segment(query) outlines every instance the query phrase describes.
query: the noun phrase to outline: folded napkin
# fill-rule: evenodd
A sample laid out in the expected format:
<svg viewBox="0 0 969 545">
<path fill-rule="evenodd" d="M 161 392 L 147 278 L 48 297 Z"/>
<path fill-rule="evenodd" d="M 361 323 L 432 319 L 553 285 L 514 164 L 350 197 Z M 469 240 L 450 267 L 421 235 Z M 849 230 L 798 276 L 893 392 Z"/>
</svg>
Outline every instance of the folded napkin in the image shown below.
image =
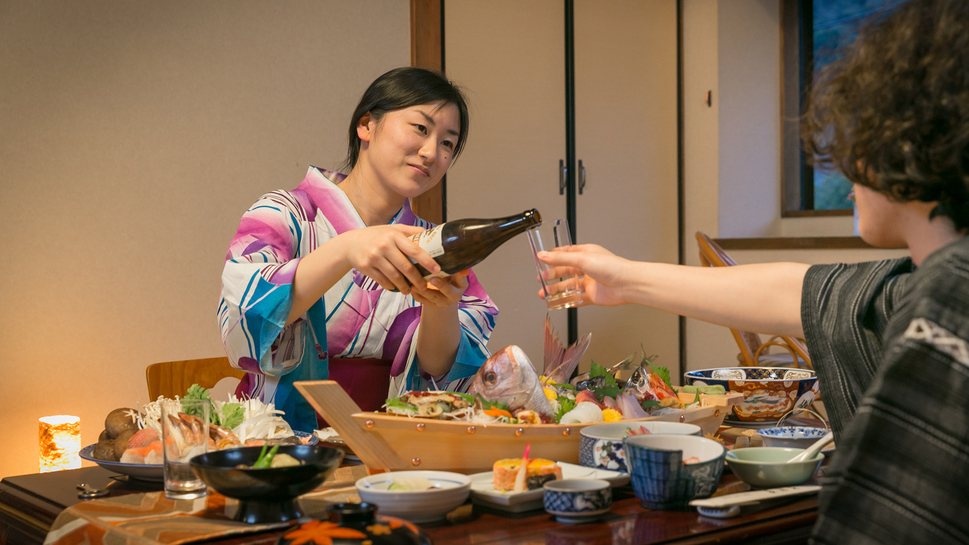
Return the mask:
<svg viewBox="0 0 969 545">
<path fill-rule="evenodd" d="M 304 518 L 299 521 L 263 524 L 249 524 L 233 520 L 239 502 L 225 497 L 210 489 L 205 497 L 194 500 L 170 500 L 161 492 L 126 495 L 82 502 L 66 509 L 58 516 L 45 540 L 45 545 L 103 544 L 177 545 L 232 535 L 258 532 L 287 527 L 309 519 L 326 519 L 326 508 L 331 504 L 350 501 L 360 502 L 354 483 L 367 474 L 365 465 L 341 467 L 318 488 L 298 499 Z"/>
</svg>

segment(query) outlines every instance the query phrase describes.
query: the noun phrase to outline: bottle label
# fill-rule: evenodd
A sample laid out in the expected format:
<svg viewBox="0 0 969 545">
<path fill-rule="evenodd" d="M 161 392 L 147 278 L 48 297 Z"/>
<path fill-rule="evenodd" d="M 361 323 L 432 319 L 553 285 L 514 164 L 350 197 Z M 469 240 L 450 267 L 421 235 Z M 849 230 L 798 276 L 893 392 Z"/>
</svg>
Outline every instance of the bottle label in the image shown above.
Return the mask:
<svg viewBox="0 0 969 545">
<path fill-rule="evenodd" d="M 442 242 L 442 228 L 444 224 L 441 224 L 431 229 L 410 237 L 415 243 L 422 248 L 432 257 L 437 257 L 445 253 Z"/>
</svg>

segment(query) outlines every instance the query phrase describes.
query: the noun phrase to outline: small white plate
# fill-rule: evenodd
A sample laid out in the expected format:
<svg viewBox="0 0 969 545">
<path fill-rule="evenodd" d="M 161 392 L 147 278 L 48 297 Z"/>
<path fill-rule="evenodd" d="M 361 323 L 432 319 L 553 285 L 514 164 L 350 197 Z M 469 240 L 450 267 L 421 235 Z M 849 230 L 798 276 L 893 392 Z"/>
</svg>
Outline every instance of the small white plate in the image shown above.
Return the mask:
<svg viewBox="0 0 969 545">
<path fill-rule="evenodd" d="M 487 506 L 496 509 L 515 513 L 539 509 L 543 509 L 543 489 L 530 490 L 516 493 L 494 490 L 492 472 L 484 472 L 471 475 L 471 494 L 473 503 Z M 608 481 L 614 487 L 624 486 L 631 479 L 627 473 L 593 468 L 567 463 L 557 462 L 562 469 L 563 479 L 600 479 Z"/>
</svg>

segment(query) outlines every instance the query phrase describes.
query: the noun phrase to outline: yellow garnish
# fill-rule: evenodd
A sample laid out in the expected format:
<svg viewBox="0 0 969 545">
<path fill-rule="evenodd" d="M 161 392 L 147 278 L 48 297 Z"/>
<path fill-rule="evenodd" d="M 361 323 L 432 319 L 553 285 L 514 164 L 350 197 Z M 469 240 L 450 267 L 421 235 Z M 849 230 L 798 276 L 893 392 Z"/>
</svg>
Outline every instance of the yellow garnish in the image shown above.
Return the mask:
<svg viewBox="0 0 969 545">
<path fill-rule="evenodd" d="M 544 388 L 543 390 L 545 395 L 548 400 L 552 401 L 557 399 L 557 393 L 551 388 Z"/>
<path fill-rule="evenodd" d="M 703 436 L 716 441 L 722 444 L 725 444 L 723 439 L 718 435 L 710 434 L 711 433 L 707 433 Z"/>
<path fill-rule="evenodd" d="M 617 422 L 622 420 L 622 416 L 620 412 L 611 408 L 607 408 L 602 411 L 604 419 L 604 422 Z"/>
</svg>

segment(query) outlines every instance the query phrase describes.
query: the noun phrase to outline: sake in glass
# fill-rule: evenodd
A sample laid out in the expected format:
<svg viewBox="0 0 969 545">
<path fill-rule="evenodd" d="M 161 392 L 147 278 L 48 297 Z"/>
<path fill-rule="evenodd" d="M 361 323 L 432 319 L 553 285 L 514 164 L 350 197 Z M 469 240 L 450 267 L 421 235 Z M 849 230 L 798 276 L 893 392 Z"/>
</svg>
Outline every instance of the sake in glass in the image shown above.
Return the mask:
<svg viewBox="0 0 969 545">
<path fill-rule="evenodd" d="M 208 492 L 205 483 L 196 475 L 189 462 L 192 457 L 207 452 L 209 445 L 209 420 L 211 408 L 211 402 L 207 400 L 193 400 L 177 401 L 171 404 L 163 403 L 161 413 L 163 456 L 164 489 L 167 498 L 177 500 L 188 500 L 203 497 Z"/>
<path fill-rule="evenodd" d="M 577 306 L 582 303 L 584 294 L 582 283 L 583 277 L 575 268 L 553 267 L 540 261 L 537 255 L 539 251 L 553 251 L 571 246 L 572 240 L 567 220 L 560 219 L 555 221 L 550 227 L 540 227 L 527 231 L 530 244 L 547 305 L 548 309 L 565 309 Z"/>
</svg>

